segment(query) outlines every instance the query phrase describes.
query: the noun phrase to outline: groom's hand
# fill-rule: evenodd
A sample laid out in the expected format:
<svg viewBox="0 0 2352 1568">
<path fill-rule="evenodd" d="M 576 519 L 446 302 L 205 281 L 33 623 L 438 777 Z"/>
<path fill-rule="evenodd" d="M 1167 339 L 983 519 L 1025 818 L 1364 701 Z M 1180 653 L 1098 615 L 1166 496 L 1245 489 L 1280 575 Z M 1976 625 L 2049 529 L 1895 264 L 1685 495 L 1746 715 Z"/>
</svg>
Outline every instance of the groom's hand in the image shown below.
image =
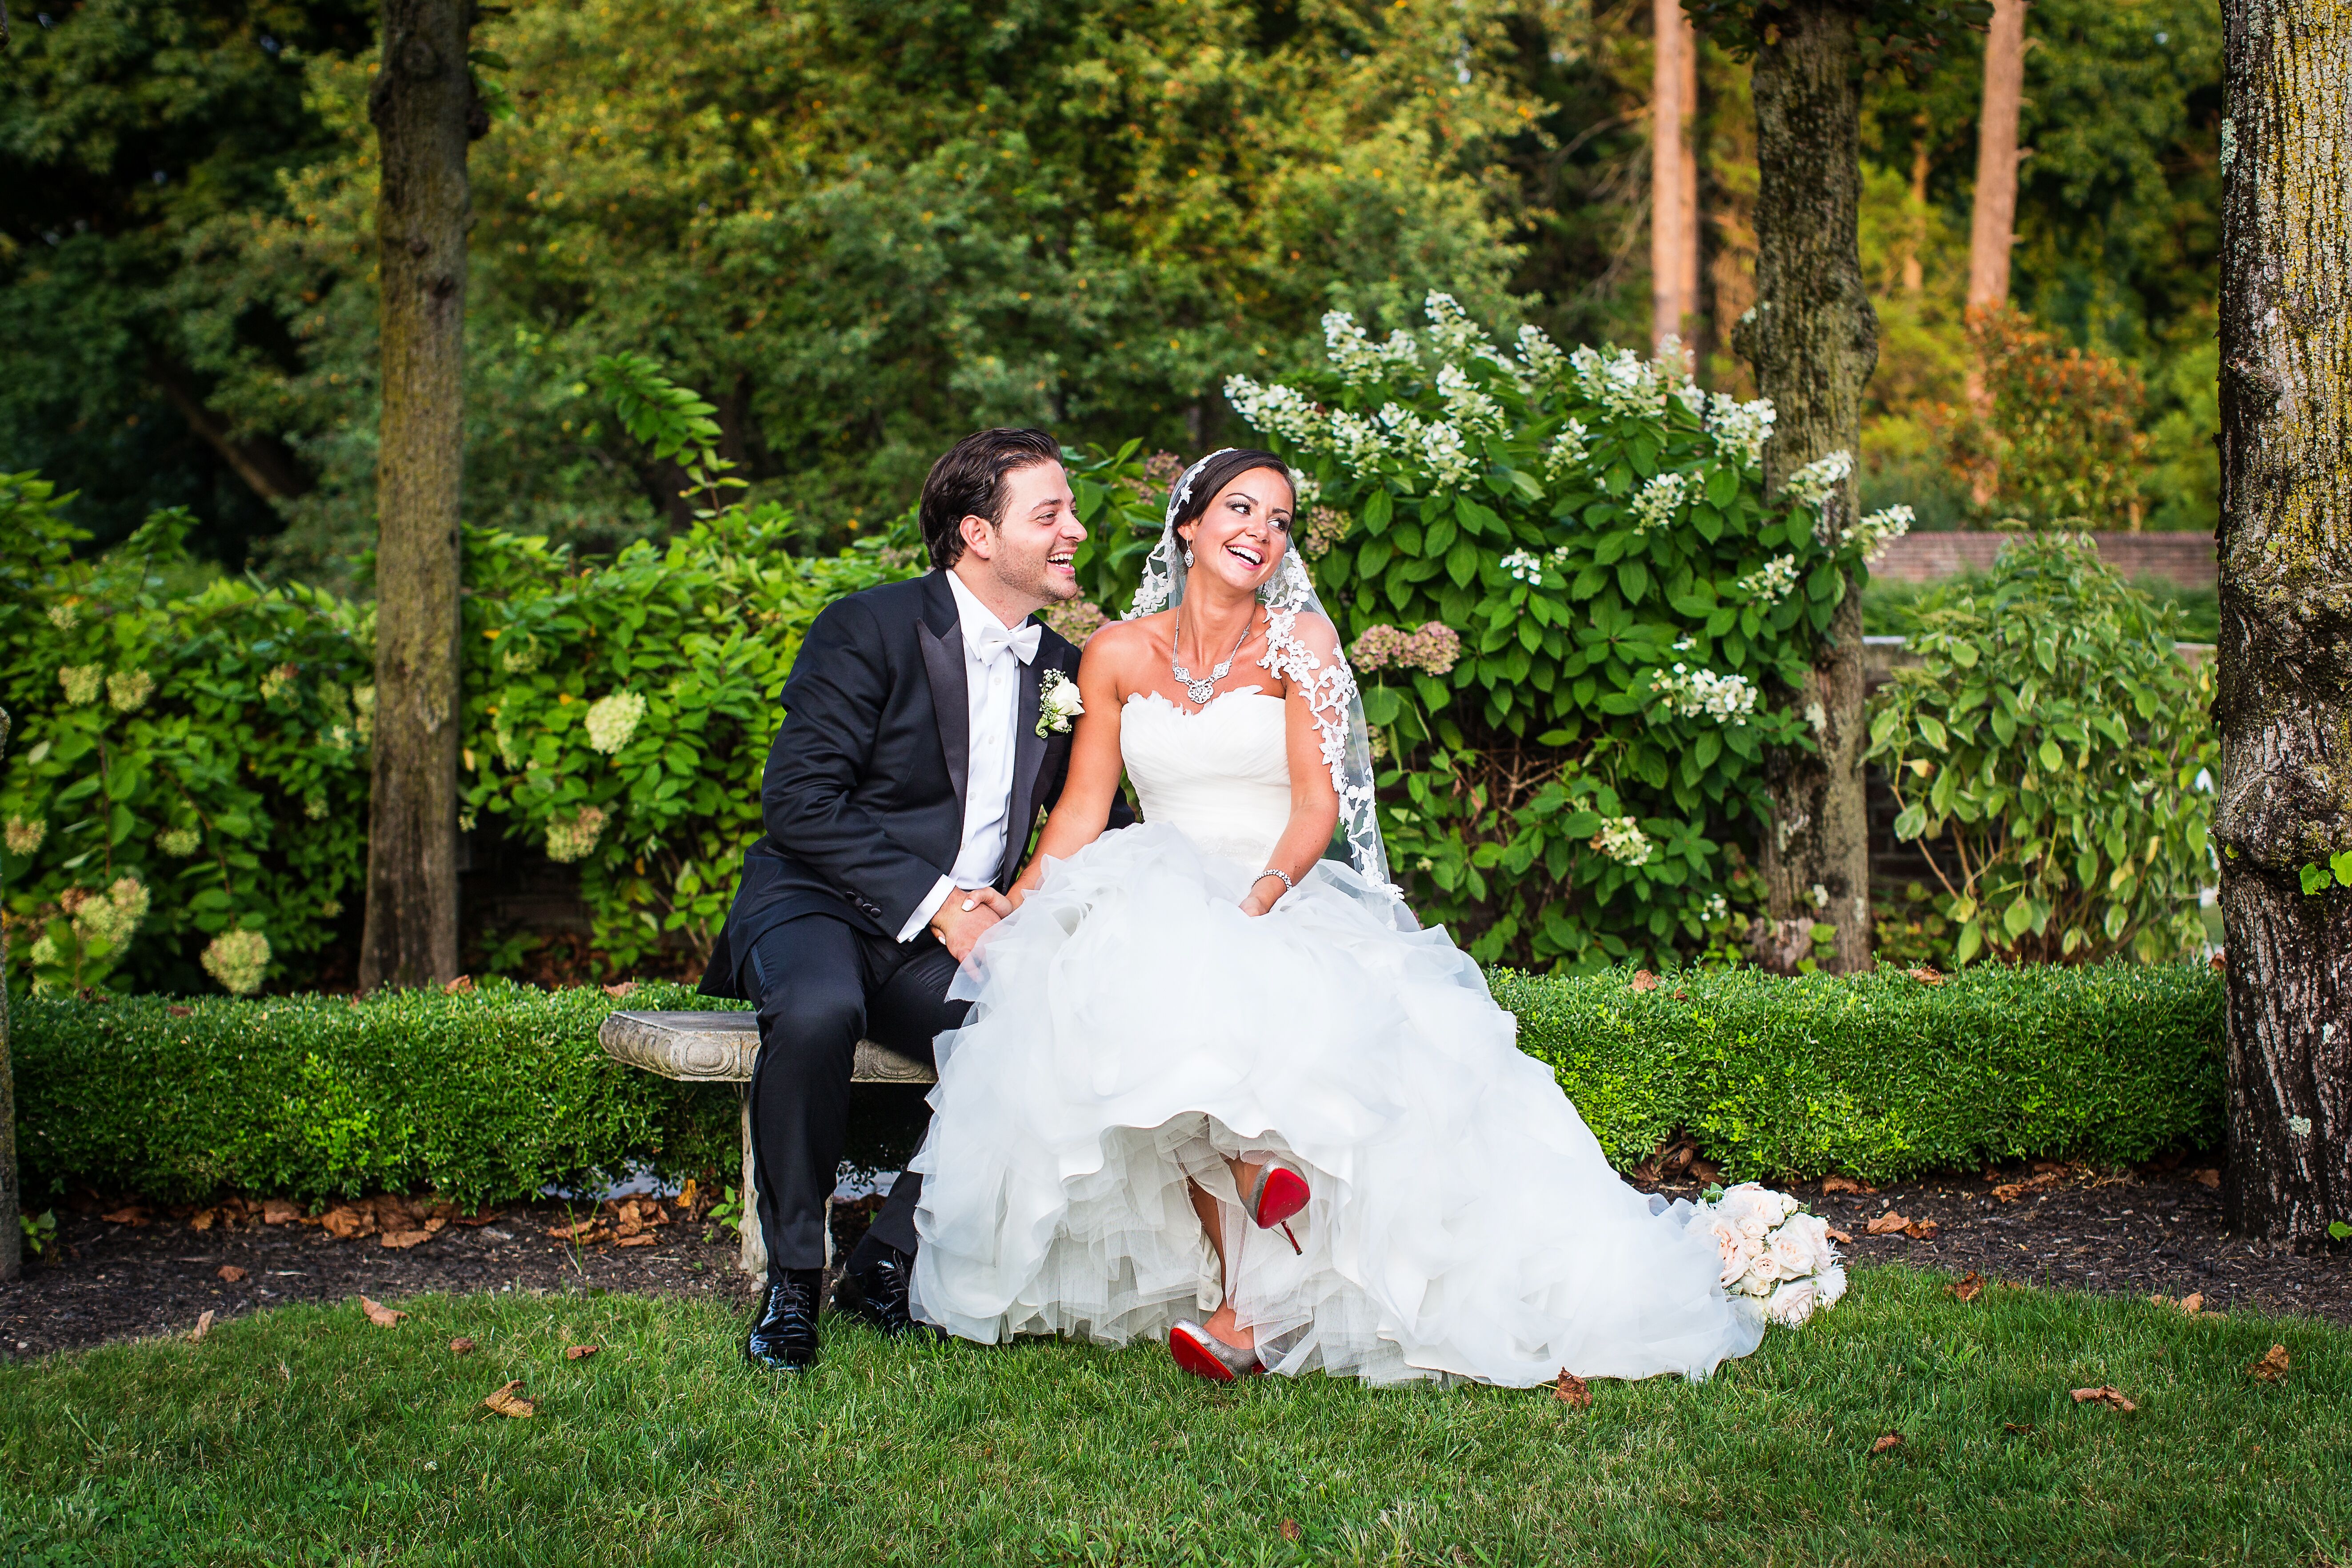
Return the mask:
<svg viewBox="0 0 2352 1568">
<path fill-rule="evenodd" d="M 1011 903 L 992 887 L 954 890 L 931 920 L 929 928 L 960 965 L 966 961 L 977 941 L 988 929 L 1013 912 Z"/>
</svg>

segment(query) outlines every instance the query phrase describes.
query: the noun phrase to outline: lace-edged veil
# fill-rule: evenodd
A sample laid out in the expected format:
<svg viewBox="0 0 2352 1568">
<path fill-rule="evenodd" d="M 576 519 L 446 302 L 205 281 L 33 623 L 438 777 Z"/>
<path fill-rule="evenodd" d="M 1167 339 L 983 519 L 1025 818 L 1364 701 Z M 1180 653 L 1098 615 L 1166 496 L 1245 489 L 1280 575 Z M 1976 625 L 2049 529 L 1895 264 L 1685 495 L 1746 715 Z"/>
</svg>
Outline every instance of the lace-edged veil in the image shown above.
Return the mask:
<svg viewBox="0 0 2352 1568">
<path fill-rule="evenodd" d="M 1384 847 L 1377 823 L 1368 730 L 1358 688 L 1342 650 L 1335 645 L 1328 667 L 1293 630 L 1297 616 L 1306 611 L 1328 619 L 1296 544 L 1286 545 L 1275 575 L 1257 592 L 1268 616 L 1268 649 L 1259 667 L 1305 688 L 1321 735 L 1321 747 L 1339 804 L 1339 826 L 1348 841 L 1353 865 L 1364 880 L 1396 901 L 1400 892 L 1390 881 Z M 1186 576 L 1183 545 L 1176 531 L 1178 516 L 1192 497 L 1194 483 L 1210 462 L 1235 448 L 1222 448 L 1194 462 L 1171 488 L 1162 536 L 1147 560 L 1138 589 L 1124 618 L 1133 619 L 1181 605 Z"/>
</svg>

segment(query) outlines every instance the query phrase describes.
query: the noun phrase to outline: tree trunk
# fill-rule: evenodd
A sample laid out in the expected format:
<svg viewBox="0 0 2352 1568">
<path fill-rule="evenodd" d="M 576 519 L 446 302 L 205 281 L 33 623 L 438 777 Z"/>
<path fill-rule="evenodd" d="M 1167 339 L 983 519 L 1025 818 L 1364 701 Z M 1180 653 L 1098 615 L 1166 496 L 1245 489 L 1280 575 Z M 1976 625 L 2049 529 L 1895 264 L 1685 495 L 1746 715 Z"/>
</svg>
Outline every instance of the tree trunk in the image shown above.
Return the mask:
<svg viewBox="0 0 2352 1568">
<path fill-rule="evenodd" d="M 2019 169 L 2018 128 L 2021 97 L 2026 0 L 1992 0 L 1992 16 L 1986 41 L 1977 171 L 1972 208 L 1969 280 L 1967 305 L 1970 316 L 2001 308 L 2009 297 Z"/>
<path fill-rule="evenodd" d="M 1697 166 L 1691 129 L 1697 109 L 1697 40 L 1679 0 L 1653 0 L 1655 31 L 1654 72 L 1652 246 L 1654 349 L 1672 336 L 1688 345 L 1693 340 L 1700 307 Z"/>
<path fill-rule="evenodd" d="M 1924 290 L 1924 253 L 1928 226 L 1927 187 L 1930 170 L 1930 120 L 1924 110 L 1916 116 L 1916 139 L 1909 184 L 1906 241 L 1901 269 L 1901 286 L 1906 294 L 1916 296 Z"/>
<path fill-rule="evenodd" d="M 378 221 L 383 363 L 376 604 L 376 681 L 367 896 L 359 976 L 362 987 L 418 984 L 456 976 L 458 938 L 457 845 L 459 506 L 462 452 L 462 332 L 469 203 L 466 157 L 475 107 L 467 58 L 470 0 L 385 0 L 383 62 L 369 100 L 382 154 Z"/>
<path fill-rule="evenodd" d="M 1752 76 L 1760 175 L 1756 205 L 1758 303 L 1733 331 L 1735 348 L 1754 368 L 1759 388 L 1779 416 L 1764 457 L 1767 494 L 1773 497 L 1798 468 L 1838 450 L 1858 455 L 1862 395 L 1877 356 L 1877 321 L 1864 286 L 1858 250 L 1861 59 L 1853 16 L 1830 0 L 1794 0 L 1777 14 L 1777 34 L 1757 51 Z M 1786 973 L 1810 953 L 1814 923 L 1834 927 L 1833 969 L 1845 973 L 1871 967 L 1867 840 L 1862 759 L 1865 742 L 1859 592 L 1851 582 L 1801 691 L 1781 694 L 1811 725 L 1819 751 L 1777 750 L 1766 759 L 1774 815 L 1761 854 L 1770 912 L 1753 935 L 1759 963 Z M 1849 477 L 1827 502 L 1840 527 L 1854 516 L 1854 480 Z"/>
<path fill-rule="evenodd" d="M 21 1272 L 21 1194 L 16 1153 L 12 1072 L 7 1011 L 6 977 L 6 938 L 5 926 L 0 926 L 0 1282 L 16 1280 Z M 0 759 L 5 759 L 11 721 L 5 709 L 0 709 Z"/>
<path fill-rule="evenodd" d="M 2223 761 L 2215 822 L 2227 954 L 2228 1160 L 2223 1194 L 2228 1223 L 2239 1232 L 2307 1244 L 2352 1216 L 2352 893 L 2342 879 L 2307 894 L 2299 872 L 2352 847 L 2352 171 L 2343 131 L 2352 106 L 2352 15 L 2306 0 L 2231 0 L 2224 5 L 2226 118 L 2221 132 L 2220 639 L 2215 705 Z"/>
</svg>

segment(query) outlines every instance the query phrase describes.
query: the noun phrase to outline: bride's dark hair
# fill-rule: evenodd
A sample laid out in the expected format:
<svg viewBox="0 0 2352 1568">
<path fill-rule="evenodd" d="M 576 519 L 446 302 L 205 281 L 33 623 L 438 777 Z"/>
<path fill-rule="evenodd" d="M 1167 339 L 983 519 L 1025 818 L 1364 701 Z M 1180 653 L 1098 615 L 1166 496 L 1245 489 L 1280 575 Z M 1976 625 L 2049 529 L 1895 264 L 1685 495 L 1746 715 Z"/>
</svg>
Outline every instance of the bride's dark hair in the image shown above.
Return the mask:
<svg viewBox="0 0 2352 1568">
<path fill-rule="evenodd" d="M 1174 526 L 1179 529 L 1197 522 L 1218 494 L 1242 474 L 1257 468 L 1268 468 L 1281 475 L 1296 494 L 1295 481 L 1286 463 L 1270 452 L 1255 449 L 1231 449 L 1210 458 L 1192 479 L 1191 490 L 1174 515 Z"/>
</svg>

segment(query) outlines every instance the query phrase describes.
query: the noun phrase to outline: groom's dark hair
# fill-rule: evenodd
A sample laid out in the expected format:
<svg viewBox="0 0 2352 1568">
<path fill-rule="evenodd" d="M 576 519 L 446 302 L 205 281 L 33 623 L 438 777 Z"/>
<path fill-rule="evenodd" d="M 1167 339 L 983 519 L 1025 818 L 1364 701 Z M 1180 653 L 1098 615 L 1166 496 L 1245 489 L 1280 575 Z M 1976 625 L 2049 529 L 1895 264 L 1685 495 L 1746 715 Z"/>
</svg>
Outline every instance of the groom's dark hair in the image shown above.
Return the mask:
<svg viewBox="0 0 2352 1568">
<path fill-rule="evenodd" d="M 1060 446 L 1051 435 L 1040 429 L 1001 427 L 980 430 L 960 440 L 933 464 L 922 489 L 919 510 L 919 524 L 933 563 L 941 570 L 952 566 L 965 550 L 960 524 L 966 515 L 980 515 L 999 525 L 1003 521 L 1004 476 L 1014 469 L 1061 460 Z"/>
</svg>

